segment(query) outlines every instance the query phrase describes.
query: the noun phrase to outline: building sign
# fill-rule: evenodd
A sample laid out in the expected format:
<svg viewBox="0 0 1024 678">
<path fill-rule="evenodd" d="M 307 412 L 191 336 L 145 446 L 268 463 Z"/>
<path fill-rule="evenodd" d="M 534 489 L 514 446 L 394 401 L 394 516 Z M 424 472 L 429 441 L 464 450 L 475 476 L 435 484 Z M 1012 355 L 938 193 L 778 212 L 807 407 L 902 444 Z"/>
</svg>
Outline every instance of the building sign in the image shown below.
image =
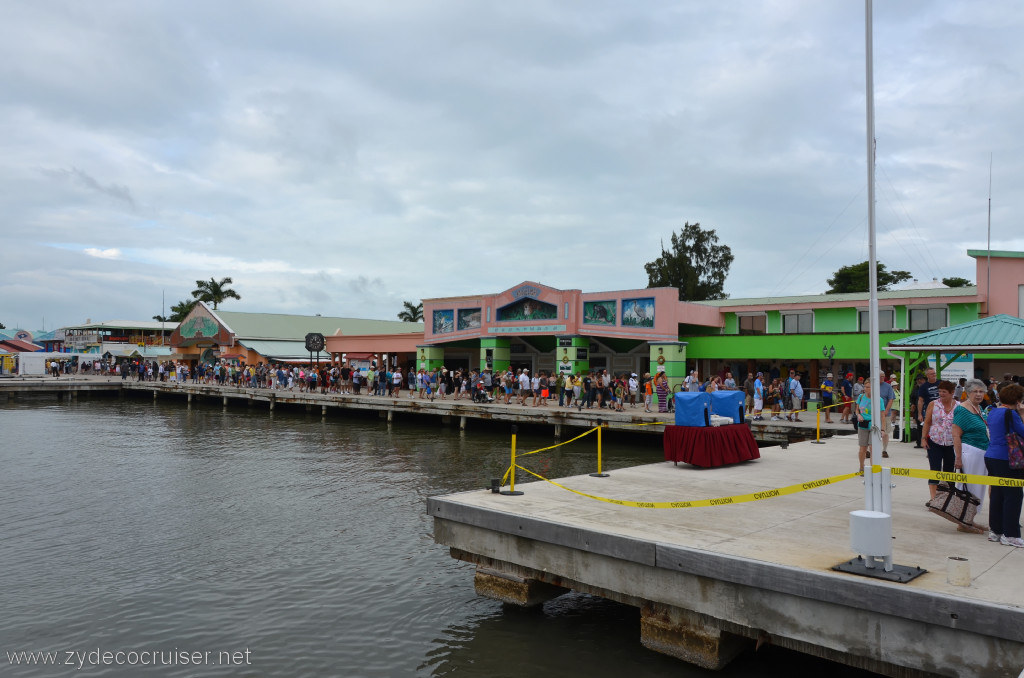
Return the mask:
<svg viewBox="0 0 1024 678">
<path fill-rule="evenodd" d="M 557 340 L 557 347 L 572 347 L 572 337 L 559 337 Z"/>
<path fill-rule="evenodd" d="M 515 334 L 539 332 L 553 333 L 556 332 L 565 332 L 567 329 L 565 325 L 534 325 L 532 326 L 522 326 L 488 327 L 488 333 L 495 334 Z"/>
<path fill-rule="evenodd" d="M 589 351 L 587 348 L 579 347 L 576 350 L 576 357 L 578 361 L 588 360 Z"/>
<path fill-rule="evenodd" d="M 583 302 L 583 323 L 593 325 L 616 325 L 616 312 L 617 302 L 613 300 L 607 301 Z"/>
<path fill-rule="evenodd" d="M 941 379 L 950 381 L 956 383 L 960 378 L 964 378 L 968 380 L 975 378 L 974 369 L 974 361 L 973 354 L 964 354 L 954 360 L 941 370 Z M 942 365 L 952 359 L 955 354 L 941 354 Z M 928 363 L 929 367 L 937 369 L 934 358 L 934 354 L 930 354 L 928 358 Z"/>
<path fill-rule="evenodd" d="M 535 298 L 539 297 L 541 291 L 539 288 L 529 285 L 524 285 L 511 292 L 513 298 L 518 300 L 527 297 Z"/>
</svg>

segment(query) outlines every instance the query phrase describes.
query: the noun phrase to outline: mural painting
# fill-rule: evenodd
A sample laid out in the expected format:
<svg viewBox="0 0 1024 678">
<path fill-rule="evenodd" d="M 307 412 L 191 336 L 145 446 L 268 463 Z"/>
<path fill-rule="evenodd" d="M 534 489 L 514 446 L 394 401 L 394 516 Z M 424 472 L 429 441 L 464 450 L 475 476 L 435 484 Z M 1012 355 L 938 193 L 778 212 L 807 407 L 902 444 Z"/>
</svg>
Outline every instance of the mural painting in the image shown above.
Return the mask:
<svg viewBox="0 0 1024 678">
<path fill-rule="evenodd" d="M 457 327 L 459 331 L 477 329 L 481 328 L 481 308 L 459 309 L 457 313 Z"/>
<path fill-rule="evenodd" d="M 653 328 L 655 323 L 655 298 L 644 298 L 622 299 L 622 325 L 627 326 L 636 327 Z"/>
<path fill-rule="evenodd" d="M 433 334 L 439 334 L 450 333 L 454 331 L 454 310 L 435 310 L 433 313 Z"/>
<path fill-rule="evenodd" d="M 530 298 L 523 298 L 497 310 L 496 318 L 498 322 L 509 321 L 529 321 L 557 319 L 557 309 L 555 305 L 543 302 Z"/>
<path fill-rule="evenodd" d="M 584 302 L 583 307 L 583 323 L 594 325 L 615 325 L 617 320 L 616 309 L 617 303 L 613 300 L 609 301 L 604 301 Z"/>
<path fill-rule="evenodd" d="M 180 334 L 182 338 L 215 337 L 219 329 L 218 325 L 213 319 L 199 315 L 195 315 L 183 323 L 179 329 Z"/>
</svg>

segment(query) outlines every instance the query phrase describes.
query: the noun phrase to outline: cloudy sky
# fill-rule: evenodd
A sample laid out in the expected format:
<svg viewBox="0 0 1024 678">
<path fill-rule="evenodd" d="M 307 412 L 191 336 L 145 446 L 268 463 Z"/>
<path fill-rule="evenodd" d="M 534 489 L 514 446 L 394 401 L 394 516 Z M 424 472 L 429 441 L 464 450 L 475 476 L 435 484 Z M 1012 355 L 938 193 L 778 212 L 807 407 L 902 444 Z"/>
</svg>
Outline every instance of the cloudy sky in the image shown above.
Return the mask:
<svg viewBox="0 0 1024 678">
<path fill-rule="evenodd" d="M 643 265 L 660 254 L 660 242 L 689 220 L 713 229 L 736 256 L 725 289 L 733 297 L 821 292 L 835 268 L 867 259 L 864 11 L 862 1 L 545 2 L 428 1 L 165 2 L 0 1 L 0 323 L 36 329 L 113 318 L 147 319 L 190 294 L 196 280 L 230 276 L 242 298 L 224 309 L 393 318 L 403 300 L 498 291 L 528 279 L 559 287 L 598 291 L 647 286 Z M 875 3 L 875 35 L 878 239 L 882 263 L 922 278 L 975 275 L 966 248 L 985 248 L 990 155 L 992 159 L 992 243 L 997 249 L 1024 249 L 1019 216 L 1024 210 L 1024 4 L 993 1 L 907 1 Z"/>
</svg>

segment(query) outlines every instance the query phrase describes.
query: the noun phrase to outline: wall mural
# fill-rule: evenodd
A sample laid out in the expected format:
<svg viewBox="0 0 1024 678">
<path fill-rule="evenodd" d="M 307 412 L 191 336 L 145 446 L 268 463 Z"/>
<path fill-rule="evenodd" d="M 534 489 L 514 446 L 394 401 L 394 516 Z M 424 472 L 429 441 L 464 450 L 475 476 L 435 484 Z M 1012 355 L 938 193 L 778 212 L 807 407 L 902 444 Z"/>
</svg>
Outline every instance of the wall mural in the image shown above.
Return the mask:
<svg viewBox="0 0 1024 678">
<path fill-rule="evenodd" d="M 211 318 L 199 315 L 195 315 L 180 326 L 179 331 L 182 338 L 214 337 L 218 334 L 219 328 L 218 324 Z"/>
<path fill-rule="evenodd" d="M 477 329 L 481 328 L 481 308 L 477 307 L 478 308 L 459 309 L 457 313 L 457 327 L 459 331 Z"/>
<path fill-rule="evenodd" d="M 653 328 L 655 319 L 655 298 L 622 299 L 622 326 Z"/>
<path fill-rule="evenodd" d="M 594 325 L 615 325 L 617 318 L 616 308 L 618 304 L 613 300 L 605 301 L 583 302 L 583 323 Z"/>
<path fill-rule="evenodd" d="M 433 310 L 433 334 L 439 334 L 450 333 L 454 331 L 454 310 Z"/>
<path fill-rule="evenodd" d="M 529 321 L 558 319 L 557 306 L 530 298 L 525 298 L 498 309 L 496 315 L 497 321 Z"/>
</svg>

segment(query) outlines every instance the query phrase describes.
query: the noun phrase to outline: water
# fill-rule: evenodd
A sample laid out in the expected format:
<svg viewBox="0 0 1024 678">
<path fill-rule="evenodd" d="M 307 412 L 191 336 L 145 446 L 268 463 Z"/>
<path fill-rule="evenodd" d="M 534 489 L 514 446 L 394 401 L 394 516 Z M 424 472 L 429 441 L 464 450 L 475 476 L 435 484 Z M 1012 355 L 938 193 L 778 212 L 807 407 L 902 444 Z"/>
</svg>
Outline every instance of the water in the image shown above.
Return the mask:
<svg viewBox="0 0 1024 678">
<path fill-rule="evenodd" d="M 78 672 L 92 676 L 597 676 L 770 676 L 828 672 L 835 676 L 871 675 L 773 648 L 742 657 L 721 674 L 702 671 L 641 648 L 638 613 L 632 608 L 576 593 L 564 596 L 533 612 L 507 608 L 473 594 L 473 567 L 456 561 L 433 541 L 425 504 L 428 496 L 482 487 L 507 466 L 508 434 L 495 430 L 466 432 L 400 419 L 391 427 L 375 419 L 321 418 L 286 412 L 245 411 L 151 403 L 86 400 L 70 405 L 18 401 L 0 408 L 0 647 L 4 651 L 60 652 L 58 661 L 79 660 L 67 651 L 151 651 L 158 664 L 198 651 L 214 663 L 149 666 L 86 665 Z M 593 443 L 569 446 L 530 461 L 536 471 L 552 477 L 592 471 Z M 611 469 L 660 460 L 657 446 L 609 443 L 604 448 L 604 464 Z M 0 676 L 72 676 L 77 666 L 13 666 L 1 655 Z M 521 450 L 551 444 L 549 435 L 520 435 Z M 216 664 L 221 652 L 238 653 L 236 665 Z"/>
</svg>

